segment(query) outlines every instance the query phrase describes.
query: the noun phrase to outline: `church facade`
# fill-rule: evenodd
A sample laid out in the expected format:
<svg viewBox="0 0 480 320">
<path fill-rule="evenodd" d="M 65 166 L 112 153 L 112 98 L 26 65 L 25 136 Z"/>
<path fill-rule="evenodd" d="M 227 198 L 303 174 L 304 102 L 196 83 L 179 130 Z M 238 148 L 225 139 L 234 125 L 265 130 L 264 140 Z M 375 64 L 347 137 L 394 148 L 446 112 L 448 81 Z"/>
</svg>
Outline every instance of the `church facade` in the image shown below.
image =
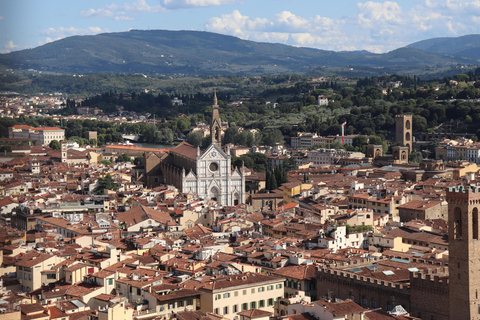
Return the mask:
<svg viewBox="0 0 480 320">
<path fill-rule="evenodd" d="M 148 183 L 148 177 L 154 175 L 159 178 L 154 181 L 157 181 L 176 186 L 182 193 L 193 194 L 207 200 L 215 200 L 219 205 L 228 206 L 233 206 L 241 203 L 245 203 L 245 168 L 232 168 L 230 151 L 228 147 L 224 150 L 221 146 L 221 126 L 216 95 L 215 94 L 212 115 L 212 122 L 210 130 L 211 144 L 204 150 L 197 148 L 186 142 L 182 142 L 181 144 L 169 151 L 168 156 L 164 157 L 160 157 L 156 155 L 150 155 L 146 157 L 147 186 L 154 186 L 154 183 Z"/>
</svg>

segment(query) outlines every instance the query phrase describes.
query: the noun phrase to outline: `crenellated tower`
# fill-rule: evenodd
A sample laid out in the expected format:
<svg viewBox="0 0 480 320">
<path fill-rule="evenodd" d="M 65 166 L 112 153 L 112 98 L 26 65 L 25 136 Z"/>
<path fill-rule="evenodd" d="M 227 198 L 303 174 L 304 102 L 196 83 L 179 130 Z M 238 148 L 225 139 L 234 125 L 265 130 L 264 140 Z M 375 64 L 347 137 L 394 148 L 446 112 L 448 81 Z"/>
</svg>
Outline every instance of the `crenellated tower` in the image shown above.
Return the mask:
<svg viewBox="0 0 480 320">
<path fill-rule="evenodd" d="M 479 302 L 480 286 L 480 242 L 479 237 L 480 233 L 479 226 L 480 192 L 480 187 L 469 187 L 460 186 L 448 188 L 447 193 L 448 209 L 449 255 L 449 293 L 450 319 L 480 319 L 480 306 Z"/>
</svg>

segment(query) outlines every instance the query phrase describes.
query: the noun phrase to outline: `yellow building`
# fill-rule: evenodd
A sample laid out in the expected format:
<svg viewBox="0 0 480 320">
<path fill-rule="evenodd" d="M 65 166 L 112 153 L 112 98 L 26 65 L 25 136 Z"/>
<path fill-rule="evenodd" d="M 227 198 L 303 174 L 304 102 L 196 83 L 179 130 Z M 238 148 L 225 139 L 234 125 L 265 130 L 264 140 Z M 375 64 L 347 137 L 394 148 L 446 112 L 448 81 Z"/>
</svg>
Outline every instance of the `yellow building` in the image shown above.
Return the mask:
<svg viewBox="0 0 480 320">
<path fill-rule="evenodd" d="M 242 274 L 224 277 L 219 277 L 200 289 L 203 293 L 201 296 L 201 310 L 205 312 L 211 312 L 221 315 L 232 320 L 237 313 L 248 310 L 257 309 L 273 312 L 275 301 L 284 297 L 284 278 L 270 275 L 253 273 Z"/>
<path fill-rule="evenodd" d="M 29 292 L 37 289 L 42 286 L 42 276 L 41 271 L 48 270 L 55 265 L 65 260 L 64 258 L 53 255 L 46 254 L 37 252 L 30 252 L 21 257 L 21 259 L 15 264 L 16 268 L 17 278 L 21 284 L 20 287 L 22 292 Z"/>
<path fill-rule="evenodd" d="M 311 189 L 313 185 L 308 183 L 294 182 L 290 183 L 286 183 L 282 184 L 283 188 L 283 203 L 286 204 L 292 202 L 294 197 L 301 194 L 304 191 Z"/>
</svg>

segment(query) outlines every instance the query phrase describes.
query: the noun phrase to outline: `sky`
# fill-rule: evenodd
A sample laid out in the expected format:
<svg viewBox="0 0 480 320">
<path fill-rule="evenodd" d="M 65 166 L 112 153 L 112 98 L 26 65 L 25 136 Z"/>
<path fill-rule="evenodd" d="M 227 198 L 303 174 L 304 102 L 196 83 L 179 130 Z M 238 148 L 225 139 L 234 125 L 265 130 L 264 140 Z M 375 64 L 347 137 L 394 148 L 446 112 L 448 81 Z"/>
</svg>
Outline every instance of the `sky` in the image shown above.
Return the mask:
<svg viewBox="0 0 480 320">
<path fill-rule="evenodd" d="M 193 30 L 214 32 L 253 41 L 279 43 L 297 46 L 337 51 L 366 50 L 378 53 L 387 52 L 421 40 L 438 37 L 452 37 L 480 33 L 480 0 L 413 0 L 391 1 L 329 0 L 107 0 L 0 0 L 0 53 L 4 53 L 37 47 L 67 37 L 77 35 L 91 35 L 110 32 L 122 32 L 134 29 Z"/>
</svg>

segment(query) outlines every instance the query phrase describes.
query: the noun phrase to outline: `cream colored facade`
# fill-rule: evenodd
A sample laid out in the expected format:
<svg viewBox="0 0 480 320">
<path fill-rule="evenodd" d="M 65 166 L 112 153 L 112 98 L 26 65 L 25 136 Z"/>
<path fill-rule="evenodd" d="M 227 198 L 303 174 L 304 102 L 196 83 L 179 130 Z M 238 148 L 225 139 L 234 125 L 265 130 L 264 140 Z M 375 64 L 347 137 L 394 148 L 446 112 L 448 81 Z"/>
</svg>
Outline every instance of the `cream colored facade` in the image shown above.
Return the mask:
<svg viewBox="0 0 480 320">
<path fill-rule="evenodd" d="M 394 237 L 386 236 L 381 233 L 374 233 L 369 237 L 368 242 L 370 251 L 379 251 L 379 249 L 384 248 L 399 252 L 407 252 L 412 244 L 404 243 L 402 237 Z"/>
<path fill-rule="evenodd" d="M 229 287 L 221 289 L 209 290 L 202 288 L 202 291 L 206 291 L 201 295 L 201 310 L 205 312 L 212 312 L 223 316 L 229 319 L 233 319 L 238 312 L 254 309 L 260 309 L 274 313 L 274 305 L 275 301 L 284 297 L 284 278 L 280 278 L 270 277 L 269 281 L 262 281 Z M 255 274 L 251 274 L 247 277 L 255 277 Z M 259 278 L 265 276 L 259 274 Z"/>
<path fill-rule="evenodd" d="M 98 310 L 98 320 L 128 320 L 133 319 L 133 315 L 134 309 L 132 308 L 128 308 L 126 307 L 126 303 L 125 301 L 121 301 L 111 306 L 100 308 Z"/>
<path fill-rule="evenodd" d="M 21 264 L 16 266 L 17 279 L 19 280 L 20 284 L 20 288 L 22 292 L 29 292 L 37 289 L 42 286 L 42 276 L 41 271 L 48 270 L 53 266 L 65 260 L 65 259 L 54 255 L 46 259 L 38 258 L 34 258 L 39 260 L 38 264 L 34 264 L 30 267 L 22 266 Z"/>
<path fill-rule="evenodd" d="M 36 140 L 38 144 L 45 145 L 49 145 L 51 141 L 55 140 L 59 141 L 63 141 L 65 138 L 65 130 L 57 127 L 39 127 L 37 128 L 26 125 L 16 125 L 9 128 L 9 138 L 20 138 L 31 139 Z"/>
</svg>

